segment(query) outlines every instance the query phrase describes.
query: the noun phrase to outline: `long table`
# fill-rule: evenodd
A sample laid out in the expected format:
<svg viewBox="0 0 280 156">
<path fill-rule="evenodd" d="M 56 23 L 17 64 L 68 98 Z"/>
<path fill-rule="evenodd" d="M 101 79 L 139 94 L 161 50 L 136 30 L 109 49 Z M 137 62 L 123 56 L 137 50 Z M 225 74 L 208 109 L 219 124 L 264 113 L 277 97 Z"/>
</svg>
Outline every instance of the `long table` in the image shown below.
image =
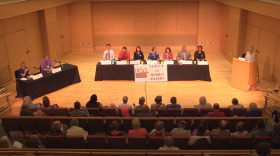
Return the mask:
<svg viewBox="0 0 280 156">
<path fill-rule="evenodd" d="M 44 95 L 60 89 L 70 85 L 73 84 L 81 82 L 79 74 L 78 67 L 74 65 L 68 64 L 64 64 L 62 70 L 62 71 L 52 74 L 53 73 L 48 73 L 44 71 L 42 72 L 43 76 L 42 78 L 35 80 L 25 80 L 27 81 L 18 80 L 18 95 L 19 97 L 30 96 L 32 100 L 33 99 L 37 98 Z"/>
<path fill-rule="evenodd" d="M 191 80 L 195 80 L 212 81 L 210 76 L 209 65 L 198 65 L 194 64 L 188 65 L 179 65 L 177 61 L 176 62 L 175 60 L 173 65 L 167 65 L 168 79 L 170 81 Z M 98 61 L 96 68 L 95 81 L 110 80 L 134 80 L 134 65 L 101 65 Z"/>
</svg>

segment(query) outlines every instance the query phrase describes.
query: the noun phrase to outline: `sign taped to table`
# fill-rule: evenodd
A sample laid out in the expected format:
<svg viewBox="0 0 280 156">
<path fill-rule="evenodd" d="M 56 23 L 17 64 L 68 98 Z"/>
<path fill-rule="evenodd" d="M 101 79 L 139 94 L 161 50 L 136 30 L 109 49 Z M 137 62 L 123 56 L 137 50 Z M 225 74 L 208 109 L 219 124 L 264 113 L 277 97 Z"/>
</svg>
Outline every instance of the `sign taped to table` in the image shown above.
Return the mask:
<svg viewBox="0 0 280 156">
<path fill-rule="evenodd" d="M 135 82 L 159 82 L 168 81 L 167 65 L 161 64 L 157 64 L 159 65 L 134 65 L 134 72 Z"/>
</svg>

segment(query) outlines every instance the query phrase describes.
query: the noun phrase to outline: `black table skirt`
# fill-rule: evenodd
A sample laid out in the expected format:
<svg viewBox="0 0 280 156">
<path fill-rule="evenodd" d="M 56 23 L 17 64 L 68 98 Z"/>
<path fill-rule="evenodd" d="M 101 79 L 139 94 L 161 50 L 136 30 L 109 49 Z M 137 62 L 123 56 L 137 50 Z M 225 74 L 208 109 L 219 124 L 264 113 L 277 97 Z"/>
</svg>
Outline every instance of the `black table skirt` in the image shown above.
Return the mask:
<svg viewBox="0 0 280 156">
<path fill-rule="evenodd" d="M 174 65 L 167 65 L 168 75 L 168 81 L 192 80 L 194 80 L 212 81 L 210 76 L 209 65 L 193 65 L 195 64 L 189 65 L 179 65 L 176 60 L 175 62 L 174 60 Z M 134 65 L 101 65 L 99 61 L 96 67 L 95 81 L 110 80 L 134 80 Z"/>
<path fill-rule="evenodd" d="M 73 84 L 81 82 L 79 74 L 78 67 L 74 65 L 68 64 L 64 64 L 63 67 L 62 71 L 59 72 L 54 74 L 43 71 L 43 78 L 42 78 L 35 80 L 30 80 L 24 81 L 18 80 L 18 84 L 19 94 L 18 96 L 30 96 L 32 100 L 33 99 L 37 98 L 44 95 L 60 89 L 70 85 Z"/>
</svg>

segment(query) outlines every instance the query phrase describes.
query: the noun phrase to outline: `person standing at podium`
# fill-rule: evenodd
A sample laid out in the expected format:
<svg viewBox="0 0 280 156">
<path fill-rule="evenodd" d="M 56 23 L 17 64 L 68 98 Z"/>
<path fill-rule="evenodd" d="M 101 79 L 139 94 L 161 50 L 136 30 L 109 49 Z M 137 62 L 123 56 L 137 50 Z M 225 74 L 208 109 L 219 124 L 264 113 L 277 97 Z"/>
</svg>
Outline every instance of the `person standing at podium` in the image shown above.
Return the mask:
<svg viewBox="0 0 280 156">
<path fill-rule="evenodd" d="M 52 70 L 54 65 L 53 64 L 51 60 L 49 58 L 47 54 L 44 54 L 44 58 L 40 63 L 41 72 L 42 71 L 47 71 Z"/>
<path fill-rule="evenodd" d="M 255 52 L 253 52 L 254 47 L 252 46 L 249 47 L 249 52 L 248 50 L 245 56 L 245 59 L 246 61 L 254 63 L 255 61 Z"/>
<path fill-rule="evenodd" d="M 130 59 L 130 53 L 128 52 L 126 47 L 124 47 L 123 46 L 122 51 L 119 52 L 118 59 L 120 61 L 125 60 L 129 61 Z"/>
<path fill-rule="evenodd" d="M 114 51 L 111 49 L 111 45 L 109 44 L 107 44 L 106 47 L 107 48 L 104 52 L 103 55 L 103 59 L 106 60 L 111 60 L 111 61 L 115 59 Z"/>
</svg>

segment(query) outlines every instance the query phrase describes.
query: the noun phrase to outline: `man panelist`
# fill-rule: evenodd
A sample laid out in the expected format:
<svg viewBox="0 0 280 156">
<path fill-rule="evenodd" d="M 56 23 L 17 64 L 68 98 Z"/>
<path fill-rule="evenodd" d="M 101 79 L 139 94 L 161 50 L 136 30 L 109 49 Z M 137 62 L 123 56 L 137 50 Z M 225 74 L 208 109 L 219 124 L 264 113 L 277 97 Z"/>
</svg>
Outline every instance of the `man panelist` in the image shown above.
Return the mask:
<svg viewBox="0 0 280 156">
<path fill-rule="evenodd" d="M 119 52 L 118 59 L 120 61 L 125 60 L 129 61 L 130 59 L 130 53 L 128 52 L 126 47 L 124 47 L 123 46 L 122 51 Z"/>
<path fill-rule="evenodd" d="M 106 49 L 103 54 L 103 59 L 106 60 L 111 60 L 111 61 L 115 59 L 115 55 L 113 49 L 112 51 L 111 46 L 112 45 L 108 44 L 106 45 Z"/>
<path fill-rule="evenodd" d="M 190 52 L 186 50 L 186 46 L 182 46 L 182 51 L 179 51 L 177 54 L 177 60 L 191 60 L 192 59 L 191 54 Z"/>
<path fill-rule="evenodd" d="M 51 60 L 49 58 L 47 54 L 44 54 L 44 58 L 40 63 L 40 65 L 41 71 L 45 71 L 52 70 L 54 65 L 53 64 Z"/>
</svg>

